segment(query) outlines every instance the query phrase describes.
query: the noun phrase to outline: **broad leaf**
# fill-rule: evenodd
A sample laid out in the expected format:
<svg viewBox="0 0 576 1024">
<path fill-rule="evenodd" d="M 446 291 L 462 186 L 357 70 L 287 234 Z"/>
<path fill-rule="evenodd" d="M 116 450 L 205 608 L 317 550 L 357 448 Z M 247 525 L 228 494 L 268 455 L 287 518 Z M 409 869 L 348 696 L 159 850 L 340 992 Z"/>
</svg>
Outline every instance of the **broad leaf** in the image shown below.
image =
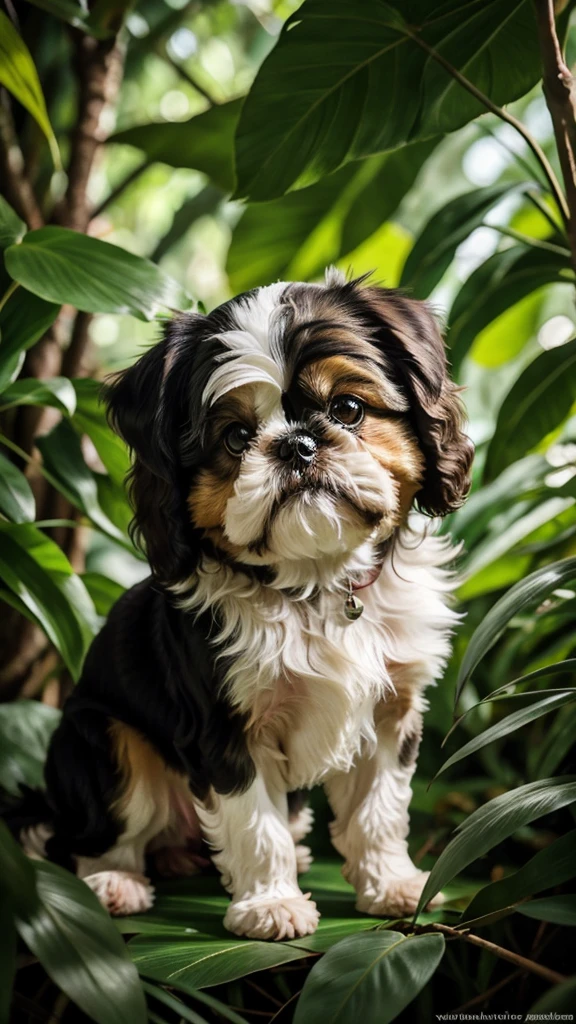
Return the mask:
<svg viewBox="0 0 576 1024">
<path fill-rule="evenodd" d="M 540 921 L 544 921 L 559 925 L 570 926 L 576 926 L 576 894 L 565 894 L 530 901 L 521 905 L 516 909 L 523 915 Z"/>
<path fill-rule="evenodd" d="M 6 897 L 13 912 L 17 909 L 19 914 L 32 914 L 37 910 L 39 904 L 36 886 L 36 880 L 32 861 L 26 856 L 4 822 L 0 819 L 0 894 Z"/>
<path fill-rule="evenodd" d="M 529 896 L 568 881 L 576 876 L 576 831 L 571 831 L 544 849 L 539 851 L 522 868 L 510 875 L 492 883 L 479 890 L 465 910 L 459 923 L 462 924 L 503 911 Z"/>
<path fill-rule="evenodd" d="M 38 341 L 53 324 L 61 306 L 47 302 L 26 290 L 20 287 L 12 295 L 7 303 L 0 311 L 0 393 L 16 378 L 24 358 L 24 352 Z"/>
<path fill-rule="evenodd" d="M 73 415 L 76 404 L 76 394 L 74 388 L 69 379 L 62 377 L 54 377 L 46 380 L 27 378 L 16 381 L 5 390 L 0 399 L 0 409 L 4 409 L 9 406 L 28 405 L 53 406 L 66 415 Z"/>
<path fill-rule="evenodd" d="M 455 198 L 435 213 L 422 230 L 407 258 L 400 283 L 401 287 L 406 288 L 417 298 L 427 298 L 451 264 L 458 246 L 478 227 L 482 224 L 488 211 L 506 195 L 519 187 L 511 184 L 497 184 L 465 193 Z"/>
<path fill-rule="evenodd" d="M 42 89 L 35 66 L 28 48 L 5 13 L 0 10 L 0 83 L 25 107 L 35 120 L 48 140 L 54 164 L 58 169 L 61 165 L 57 142 L 49 119 Z"/>
<path fill-rule="evenodd" d="M 576 801 L 576 776 L 565 776 L 527 784 L 505 793 L 491 800 L 471 814 L 456 830 L 453 837 L 436 862 L 424 887 L 417 910 L 417 915 L 443 887 L 448 882 L 467 866 L 523 826 L 551 812 Z"/>
<path fill-rule="evenodd" d="M 12 277 L 35 294 L 51 302 L 68 303 L 85 312 L 100 313 L 128 313 L 142 320 L 152 320 L 160 310 L 171 308 L 186 308 L 190 303 L 181 288 L 150 261 L 130 253 L 119 247 L 68 229 L 50 226 L 28 233 L 20 244 L 8 248 L 5 253 L 6 268 Z"/>
<path fill-rule="evenodd" d="M 563 1012 L 572 1014 L 576 1003 L 576 976 L 565 982 L 555 986 L 542 995 L 530 1009 L 530 1013 L 533 1019 L 538 1019 L 541 1015 L 552 1012 L 557 1013 Z"/>
<path fill-rule="evenodd" d="M 5 516 L 10 521 L 16 523 L 30 522 L 34 520 L 35 514 L 35 500 L 28 481 L 21 471 L 0 451 L 0 514 Z"/>
<path fill-rule="evenodd" d="M 234 134 L 243 100 L 239 98 L 216 106 L 184 122 L 166 122 L 147 124 L 126 129 L 111 136 L 108 142 L 131 145 L 143 151 L 150 162 L 157 161 L 178 168 L 189 168 L 203 172 L 218 186 L 226 192 L 230 192 L 234 186 L 233 147 Z"/>
<path fill-rule="evenodd" d="M 482 658 L 503 633 L 512 618 L 524 609 L 542 600 L 556 589 L 576 578 L 576 558 L 568 558 L 537 570 L 512 587 L 489 611 L 472 636 L 461 664 L 457 682 L 455 700 L 457 702 L 463 687 Z"/>
<path fill-rule="evenodd" d="M 164 935 L 158 938 L 144 936 L 133 939 L 128 946 L 139 972 L 143 975 L 163 982 L 186 991 L 225 983 L 255 972 L 306 957 L 308 951 L 285 943 L 269 943 L 244 939 L 208 939 L 205 935 L 183 939 Z"/>
<path fill-rule="evenodd" d="M 0 522 L 0 577 L 24 604 L 46 632 L 49 639 L 59 651 L 75 679 L 79 676 L 85 654 L 98 626 L 94 607 L 80 578 L 74 574 L 68 561 L 59 547 L 31 524 L 12 525 Z"/>
<path fill-rule="evenodd" d="M 513 385 L 501 405 L 494 434 L 486 456 L 485 475 L 487 479 L 495 477 L 505 468 L 537 445 L 549 433 L 562 423 L 571 409 L 576 391 L 576 339 L 567 344 L 545 351 L 529 364 Z"/>
<path fill-rule="evenodd" d="M 22 221 L 4 198 L 0 194 L 0 250 L 4 250 L 8 246 L 20 241 L 26 231 L 26 224 Z"/>
<path fill-rule="evenodd" d="M 187 1021 L 191 1024 L 205 1024 L 204 1018 L 202 1018 L 171 993 L 151 983 L 143 982 L 142 986 L 145 992 L 152 996 L 177 1013 L 181 1020 Z M 197 1000 L 204 1003 L 219 1014 L 223 1018 L 234 1024 L 249 1024 L 246 1020 L 219 1000 L 202 992 L 196 991 L 192 996 Z"/>
<path fill-rule="evenodd" d="M 22 784 L 33 788 L 42 787 L 44 767 L 49 741 L 61 717 L 60 711 L 38 701 L 20 700 L 9 703 L 0 704 L 0 787 L 13 796 L 18 796 Z"/>
<path fill-rule="evenodd" d="M 20 935 L 40 961 L 51 978 L 91 1019 L 101 1024 L 145 1024 L 148 1018 L 142 989 L 124 943 L 109 916 L 87 885 L 68 872 L 46 861 L 34 861 L 39 905 L 33 913 L 18 913 L 17 925 Z"/>
<path fill-rule="evenodd" d="M 308 1024 L 312 1021 L 322 1021 L 326 1024 L 355 1024 L 359 1021 L 369 1024 L 388 1024 L 415 998 L 436 970 L 444 952 L 444 938 L 440 934 L 411 935 L 407 936 L 394 931 L 373 931 L 345 939 L 332 948 L 311 970 L 297 1004 L 293 1024 Z"/>
<path fill-rule="evenodd" d="M 313 278 L 322 272 L 324 268 L 346 255 L 372 234 L 392 215 L 411 186 L 434 144 L 422 143 L 345 167 L 312 186 L 268 203 L 248 205 L 233 234 L 227 265 L 232 289 L 242 291 L 280 279 L 297 280 Z"/>
<path fill-rule="evenodd" d="M 101 400 L 102 385 L 97 381 L 86 378 L 74 380 L 73 384 L 76 392 L 77 404 L 72 424 L 80 433 L 85 433 L 91 440 L 101 460 L 112 480 L 118 487 L 123 487 L 130 465 L 130 459 L 126 445 L 108 426 L 105 406 Z"/>
<path fill-rule="evenodd" d="M 502 251 L 497 252 L 471 274 L 457 295 L 450 311 L 448 323 L 448 340 L 450 348 L 450 360 L 454 371 L 457 372 L 476 339 L 485 328 L 521 300 L 545 285 L 555 283 L 574 284 L 574 275 L 568 254 L 564 255 L 522 245 L 515 245 Z"/>
<path fill-rule="evenodd" d="M 307 0 L 285 23 L 276 47 L 262 65 L 244 105 L 238 130 L 236 152 L 239 196 L 261 200 L 273 198 L 293 188 L 305 187 L 347 162 L 455 130 L 485 111 L 481 103 L 465 91 L 425 47 L 432 47 L 497 103 L 507 103 L 528 91 L 541 76 L 534 14 L 526 0 L 492 0 L 488 3 L 457 0 L 403 0 L 375 5 L 371 0 L 334 0 L 327 6 L 324 0 Z"/>
<path fill-rule="evenodd" d="M 450 757 L 440 768 L 435 777 L 441 776 L 447 769 L 490 743 L 503 738 L 511 733 L 542 716 L 576 700 L 576 693 L 563 693 L 548 696 L 505 717 L 468 742 Z"/>
<path fill-rule="evenodd" d="M 96 474 L 87 466 L 82 453 L 79 437 L 68 421 L 62 420 L 50 433 L 37 439 L 36 444 L 42 455 L 44 465 L 58 488 L 73 505 L 85 513 L 98 528 L 114 539 L 124 543 L 126 538 L 105 513 L 99 502 Z"/>
<path fill-rule="evenodd" d="M 90 596 L 94 603 L 97 613 L 103 617 L 107 617 L 112 607 L 125 591 L 125 588 L 120 584 L 106 576 L 100 573 L 94 572 L 87 572 L 82 574 L 82 580 Z"/>
</svg>

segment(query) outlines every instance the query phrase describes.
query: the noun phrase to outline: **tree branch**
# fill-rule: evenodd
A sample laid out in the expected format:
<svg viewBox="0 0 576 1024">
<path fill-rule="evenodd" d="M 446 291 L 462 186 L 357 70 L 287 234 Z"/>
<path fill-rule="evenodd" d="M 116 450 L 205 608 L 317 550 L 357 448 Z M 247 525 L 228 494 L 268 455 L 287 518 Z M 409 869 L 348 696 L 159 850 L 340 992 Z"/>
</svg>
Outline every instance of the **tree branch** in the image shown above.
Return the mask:
<svg viewBox="0 0 576 1024">
<path fill-rule="evenodd" d="M 556 29 L 553 0 L 535 0 L 535 7 L 539 42 L 543 71 L 543 90 L 547 106 L 551 116 L 559 159 L 563 177 L 569 213 L 568 234 L 572 252 L 573 263 L 576 267 L 576 84 L 572 74 L 565 62 Z"/>
<path fill-rule="evenodd" d="M 151 166 L 151 162 L 146 158 L 131 171 L 120 181 L 92 212 L 91 219 L 95 219 L 112 203 L 135 181 Z"/>
<path fill-rule="evenodd" d="M 23 218 L 30 229 L 36 229 L 43 226 L 44 220 L 25 170 L 24 158 L 16 136 L 8 94 L 4 89 L 0 89 L 0 166 L 1 172 L 0 177 L 4 184 L 6 198 L 19 216 Z"/>
<path fill-rule="evenodd" d="M 434 931 L 439 931 L 453 939 L 460 939 L 478 947 L 525 970 L 537 975 L 553 985 L 560 984 L 569 979 L 565 976 L 532 960 L 471 933 L 466 930 L 436 923 L 430 926 Z"/>
</svg>

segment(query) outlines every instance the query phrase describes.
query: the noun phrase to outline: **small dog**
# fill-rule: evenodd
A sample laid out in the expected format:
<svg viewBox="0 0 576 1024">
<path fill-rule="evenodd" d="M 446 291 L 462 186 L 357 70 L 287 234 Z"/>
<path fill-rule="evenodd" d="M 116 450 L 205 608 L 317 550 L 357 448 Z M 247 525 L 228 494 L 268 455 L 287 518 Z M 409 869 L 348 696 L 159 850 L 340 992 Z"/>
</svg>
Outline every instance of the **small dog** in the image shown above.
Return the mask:
<svg viewBox="0 0 576 1024">
<path fill-rule="evenodd" d="M 24 847 L 73 867 L 114 915 L 149 909 L 154 893 L 145 872 L 145 855 L 154 855 L 161 874 L 188 875 L 202 867 L 205 842 L 232 898 L 223 923 L 234 933 L 260 939 L 283 939 L 313 933 L 319 917 L 315 905 L 298 887 L 297 874 L 311 863 L 309 848 L 299 845 L 311 826 L 311 812 L 290 801 L 290 793 L 322 783 L 333 811 L 332 839 L 358 897 L 357 908 L 372 915 L 401 916 L 414 912 L 426 877 L 407 855 L 408 807 L 425 703 L 422 690 L 441 675 L 457 615 L 446 603 L 454 582 L 445 565 L 455 556 L 449 541 L 407 521 L 413 503 L 430 515 L 443 516 L 461 505 L 469 486 L 472 446 L 464 431 L 458 389 L 448 378 L 444 348 L 436 322 L 425 304 L 329 271 L 324 285 L 280 283 L 241 295 L 206 315 L 183 313 L 169 324 L 162 340 L 106 389 L 112 424 L 134 452 L 130 481 L 137 538 L 144 543 L 153 575 L 122 596 L 88 653 L 81 681 L 68 701 L 50 748 L 46 772 L 49 822 L 23 832 Z"/>
</svg>

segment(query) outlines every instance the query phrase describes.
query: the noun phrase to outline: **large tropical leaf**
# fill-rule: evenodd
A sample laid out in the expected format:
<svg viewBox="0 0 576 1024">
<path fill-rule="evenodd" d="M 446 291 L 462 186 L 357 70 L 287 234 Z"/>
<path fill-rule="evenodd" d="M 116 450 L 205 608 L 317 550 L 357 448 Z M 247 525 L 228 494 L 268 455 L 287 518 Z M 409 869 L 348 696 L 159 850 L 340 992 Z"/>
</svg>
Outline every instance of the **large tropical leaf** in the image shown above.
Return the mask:
<svg viewBox="0 0 576 1024">
<path fill-rule="evenodd" d="M 426 298 L 442 278 L 453 259 L 457 248 L 473 231 L 482 224 L 488 211 L 506 195 L 518 186 L 507 183 L 488 186 L 458 196 L 436 212 L 423 228 L 407 258 L 400 283 L 401 287 L 408 288 L 415 297 Z"/>
<path fill-rule="evenodd" d="M 307 979 L 296 1008 L 293 1024 L 308 1024 L 312 1021 L 322 1021 L 326 1024 L 355 1024 L 359 1021 L 369 1024 L 388 1024 L 416 997 L 437 968 L 444 951 L 444 938 L 439 934 L 406 935 L 393 931 L 382 930 L 349 937 L 338 943 L 314 966 Z"/>
<path fill-rule="evenodd" d="M 11 276 L 31 292 L 50 302 L 68 303 L 85 312 L 98 313 L 128 313 L 142 320 L 152 320 L 160 310 L 171 308 L 185 308 L 190 304 L 182 289 L 154 264 L 119 247 L 68 229 L 51 226 L 27 233 L 20 244 L 11 246 L 5 252 L 6 267 Z"/>
<path fill-rule="evenodd" d="M 502 470 L 535 447 L 544 437 L 562 423 L 571 409 L 576 391 L 576 339 L 566 344 L 541 353 L 523 372 L 515 382 L 502 403 L 493 437 L 486 456 L 485 475 L 488 480 L 497 476 Z"/>
<path fill-rule="evenodd" d="M 458 293 L 450 311 L 448 325 L 448 339 L 453 370 L 457 372 L 476 339 L 487 326 L 522 300 L 547 284 L 558 283 L 574 285 L 574 276 L 568 251 L 565 255 L 519 244 L 495 253 L 471 274 Z M 509 358 L 516 354 L 512 348 Z"/>
<path fill-rule="evenodd" d="M 242 103 L 241 98 L 215 106 L 185 122 L 145 124 L 126 129 L 111 136 L 109 142 L 131 145 L 143 151 L 149 161 L 159 161 L 178 168 L 190 168 L 204 172 L 214 183 L 225 191 L 230 192 L 234 186 L 233 149 L 234 134 Z"/>
<path fill-rule="evenodd" d="M 280 279 L 293 280 L 311 279 L 322 272 L 324 268 L 351 252 L 363 241 L 374 233 L 394 212 L 413 182 L 434 145 L 428 142 L 400 149 L 392 153 L 349 165 L 328 176 L 313 186 L 264 204 L 250 204 L 234 230 L 227 267 L 233 291 L 241 291 Z"/>
<path fill-rule="evenodd" d="M 28 48 L 5 13 L 0 10 L 0 82 L 28 111 L 36 121 L 48 140 L 55 166 L 60 167 L 60 159 L 57 142 L 49 119 L 42 89 L 35 66 Z"/>
<path fill-rule="evenodd" d="M 568 558 L 537 570 L 513 586 L 489 611 L 472 636 L 461 664 L 457 682 L 455 700 L 457 702 L 463 687 L 482 658 L 502 634 L 513 617 L 524 609 L 542 600 L 556 589 L 576 578 L 576 558 Z"/>
<path fill-rule="evenodd" d="M 576 831 L 571 831 L 544 849 L 539 851 L 519 870 L 480 889 L 465 910 L 459 923 L 463 924 L 481 918 L 490 917 L 501 912 L 506 912 L 527 897 L 546 889 L 559 885 L 576 877 Z"/>
<path fill-rule="evenodd" d="M 28 481 L 20 470 L 0 451 L 0 513 L 12 522 L 17 523 L 33 521 L 35 514 L 35 500 Z"/>
<path fill-rule="evenodd" d="M 34 788 L 43 786 L 44 764 L 50 738 L 60 719 L 60 711 L 38 701 L 20 700 L 9 703 L 0 704 L 0 787 L 15 797 L 23 784 Z"/>
<path fill-rule="evenodd" d="M 80 578 L 74 574 L 68 561 L 59 547 L 32 524 L 8 524 L 0 522 L 0 576 L 40 624 L 53 644 L 59 650 L 74 678 L 78 678 L 86 651 L 98 627 L 94 606 Z"/>
<path fill-rule="evenodd" d="M 102 462 L 115 485 L 122 488 L 125 478 L 130 466 L 130 460 L 126 444 L 109 428 L 106 418 L 106 410 L 101 398 L 102 388 L 100 382 L 87 378 L 73 380 L 77 402 L 72 424 L 79 433 L 87 435 L 92 442 Z"/>
<path fill-rule="evenodd" d="M 18 216 L 1 194 L 0 196 L 0 251 L 10 245 L 20 241 L 26 231 L 26 225 Z"/>
<path fill-rule="evenodd" d="M 491 800 L 471 814 L 456 830 L 454 836 L 437 860 L 424 887 L 419 903 L 418 912 L 452 879 L 467 866 L 526 824 L 564 806 L 576 802 L 576 776 L 563 776 L 522 785 Z"/>
<path fill-rule="evenodd" d="M 44 380 L 33 378 L 24 378 L 16 381 L 3 392 L 0 401 L 0 408 L 3 412 L 7 407 L 25 405 L 52 406 L 66 415 L 73 415 L 76 404 L 76 394 L 74 388 L 69 379 L 62 377 L 54 377 Z"/>
<path fill-rule="evenodd" d="M 19 286 L 0 311 L 0 393 L 15 379 L 23 362 L 25 351 L 37 342 L 53 324 L 59 311 L 60 306 L 44 300 Z"/>
<path fill-rule="evenodd" d="M 545 921 L 559 925 L 576 926 L 576 894 L 565 894 L 543 898 L 527 902 L 518 907 L 518 911 L 525 916 L 541 921 Z"/>
<path fill-rule="evenodd" d="M 534 14 L 528 0 L 491 0 L 479 4 L 473 0 L 403 0 L 375 5 L 371 0 L 335 0 L 327 6 L 324 0 L 306 0 L 285 24 L 276 47 L 262 65 L 244 105 L 237 134 L 238 195 L 261 200 L 273 198 L 289 190 L 307 186 L 347 162 L 457 129 L 484 111 L 481 103 L 464 90 L 429 51 L 435 47 L 442 57 L 499 104 L 525 94 L 541 76 Z"/>
</svg>

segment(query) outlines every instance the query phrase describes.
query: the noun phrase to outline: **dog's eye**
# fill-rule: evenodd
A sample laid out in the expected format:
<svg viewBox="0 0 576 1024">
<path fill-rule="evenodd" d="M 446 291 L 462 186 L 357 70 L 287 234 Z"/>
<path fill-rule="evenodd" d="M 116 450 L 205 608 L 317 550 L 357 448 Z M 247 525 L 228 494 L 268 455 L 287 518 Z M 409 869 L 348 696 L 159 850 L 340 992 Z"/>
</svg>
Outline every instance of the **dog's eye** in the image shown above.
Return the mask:
<svg viewBox="0 0 576 1024">
<path fill-rule="evenodd" d="M 364 418 L 365 412 L 364 405 L 359 399 L 352 395 L 339 395 L 332 400 L 329 409 L 329 414 L 332 419 L 341 424 L 347 426 L 356 426 L 360 424 Z"/>
<path fill-rule="evenodd" d="M 228 452 L 233 456 L 237 457 L 243 454 L 250 442 L 251 438 L 251 432 L 247 427 L 240 423 L 232 423 L 226 430 L 224 434 L 224 444 Z"/>
</svg>

